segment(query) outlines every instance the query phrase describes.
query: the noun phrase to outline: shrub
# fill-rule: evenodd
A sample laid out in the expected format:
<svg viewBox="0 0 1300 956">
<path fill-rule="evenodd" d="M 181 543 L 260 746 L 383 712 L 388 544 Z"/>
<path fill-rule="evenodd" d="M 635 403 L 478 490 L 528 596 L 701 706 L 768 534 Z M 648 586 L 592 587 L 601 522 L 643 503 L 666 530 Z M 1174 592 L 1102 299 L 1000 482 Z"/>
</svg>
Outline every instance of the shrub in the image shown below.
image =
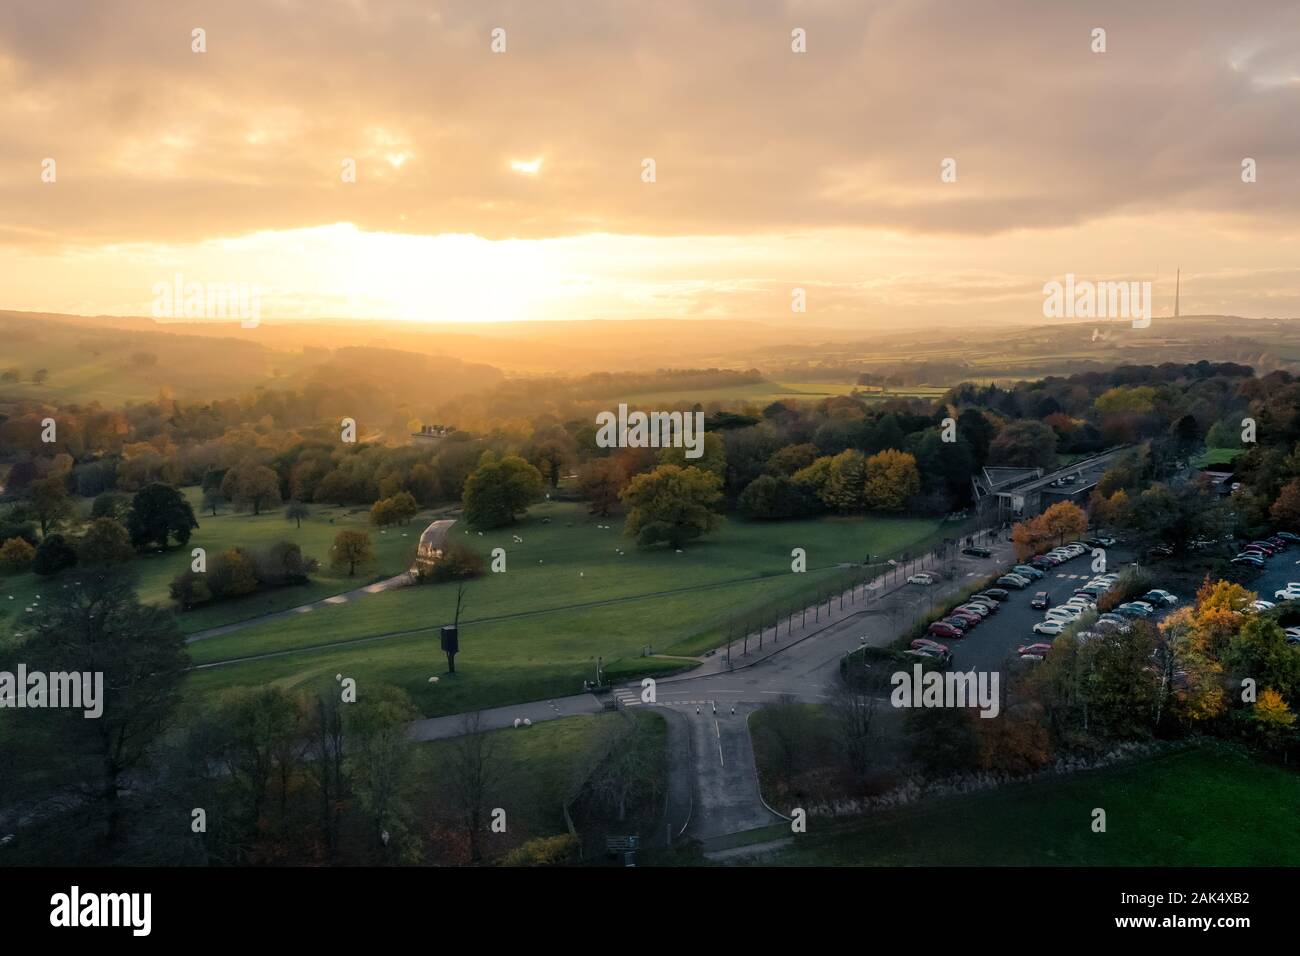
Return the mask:
<svg viewBox="0 0 1300 956">
<path fill-rule="evenodd" d="M 557 836 L 536 838 L 528 841 L 510 852 L 501 863 L 506 866 L 555 866 L 578 861 L 579 841 L 574 835 L 565 833 Z"/>
<path fill-rule="evenodd" d="M 450 541 L 445 545 L 442 557 L 429 568 L 421 573 L 419 578 L 423 581 L 440 582 L 452 580 L 463 580 L 473 578 L 482 574 L 484 570 L 484 562 L 481 556 L 468 546 L 456 541 Z"/>
<path fill-rule="evenodd" d="M 20 573 L 28 570 L 32 563 L 36 549 L 24 539 L 19 537 L 7 539 L 0 548 L 0 572 L 7 573 Z"/>
<path fill-rule="evenodd" d="M 66 568 L 74 566 L 77 562 L 77 554 L 61 534 L 50 534 L 44 539 L 36 550 L 32 560 L 31 567 L 34 573 L 45 576 L 56 574 Z"/>
</svg>

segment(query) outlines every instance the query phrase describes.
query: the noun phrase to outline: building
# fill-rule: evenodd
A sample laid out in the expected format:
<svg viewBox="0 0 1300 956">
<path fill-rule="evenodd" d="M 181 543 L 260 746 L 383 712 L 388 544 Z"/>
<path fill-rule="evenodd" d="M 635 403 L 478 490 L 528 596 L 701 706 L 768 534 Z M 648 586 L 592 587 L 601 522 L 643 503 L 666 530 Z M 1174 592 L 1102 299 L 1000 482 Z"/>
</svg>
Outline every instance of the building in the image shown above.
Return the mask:
<svg viewBox="0 0 1300 956">
<path fill-rule="evenodd" d="M 411 433 L 409 443 L 415 445 L 436 444 L 456 431 L 455 426 L 435 425 L 422 425 L 419 432 Z"/>
<path fill-rule="evenodd" d="M 1041 468 L 984 467 L 972 480 L 976 509 L 990 521 L 1007 522 L 1033 517 L 1060 501 L 1070 501 L 1082 507 L 1105 472 L 1120 455 L 1128 451 L 1127 447 L 1120 447 L 1046 474 Z"/>
<path fill-rule="evenodd" d="M 431 569 L 443 556 L 450 531 L 457 519 L 440 519 L 430 523 L 421 535 L 418 544 L 415 562 L 411 569 L 412 573 L 418 575 Z"/>
</svg>

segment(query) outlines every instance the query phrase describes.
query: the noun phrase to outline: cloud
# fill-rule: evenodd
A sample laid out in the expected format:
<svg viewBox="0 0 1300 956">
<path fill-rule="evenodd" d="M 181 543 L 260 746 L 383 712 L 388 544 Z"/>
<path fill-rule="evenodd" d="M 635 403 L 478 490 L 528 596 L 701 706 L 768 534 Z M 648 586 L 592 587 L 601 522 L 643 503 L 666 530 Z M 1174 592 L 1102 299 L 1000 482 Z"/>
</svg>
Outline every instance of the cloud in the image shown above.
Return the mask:
<svg viewBox="0 0 1300 956">
<path fill-rule="evenodd" d="M 1289 0 L 1253 2 L 1249 15 L 1215 0 L 1069 5 L 1015 0 L 783 3 L 665 5 L 452 1 L 433 13 L 418 1 L 50 4 L 44 0 L 9 0 L 0 18 L 0 206 L 7 210 L 1 241 L 50 244 L 188 240 L 348 221 L 369 230 L 539 238 L 603 231 L 647 235 L 712 235 L 855 227 L 923 234 L 982 236 L 1083 224 L 1115 215 L 1211 214 L 1265 233 L 1289 230 L 1300 207 L 1300 7 Z M 545 154 L 546 176 L 520 176 L 502 157 L 527 160 Z M 1246 155 L 1259 161 L 1259 183 L 1242 185 L 1238 165 Z M 57 185 L 38 180 L 44 157 L 58 160 Z M 790 29 L 807 30 L 807 54 L 790 52 Z M 1108 52 L 1090 52 L 1090 30 L 1107 29 Z M 190 30 L 207 30 L 207 53 L 190 52 Z M 956 158 L 957 182 L 940 183 L 939 163 Z M 507 52 L 490 52 L 491 29 L 507 30 Z M 657 182 L 640 182 L 641 159 L 656 159 Z M 356 160 L 357 183 L 342 183 L 339 164 Z"/>
</svg>

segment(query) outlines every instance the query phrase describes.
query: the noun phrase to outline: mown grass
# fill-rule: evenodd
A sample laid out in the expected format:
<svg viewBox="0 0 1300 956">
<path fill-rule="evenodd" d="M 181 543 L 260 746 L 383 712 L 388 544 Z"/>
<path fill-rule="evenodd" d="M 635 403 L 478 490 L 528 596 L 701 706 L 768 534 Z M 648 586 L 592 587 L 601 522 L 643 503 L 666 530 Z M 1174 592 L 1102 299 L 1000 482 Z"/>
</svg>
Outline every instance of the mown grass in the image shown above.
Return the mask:
<svg viewBox="0 0 1300 956">
<path fill-rule="evenodd" d="M 911 808 L 880 813 L 853 823 L 813 822 L 808 835 L 797 838 L 794 846 L 762 859 L 763 865 L 1116 866 L 1300 866 L 1300 828 L 1295 827 L 1295 812 L 1300 803 L 1300 778 L 1294 771 L 1258 762 L 1228 746 L 1208 745 L 1116 767 L 1043 780 L 982 793 L 930 800 Z M 1095 833 L 1092 829 L 1094 807 L 1106 810 L 1106 833 Z"/>
<path fill-rule="evenodd" d="M 142 601 L 173 608 L 168 589 L 171 580 L 190 565 L 193 548 L 205 548 L 209 562 L 218 553 L 231 547 L 262 548 L 283 540 L 299 544 L 304 554 L 320 561 L 321 565 L 308 584 L 266 591 L 235 600 L 216 603 L 179 614 L 178 623 L 186 634 L 248 619 L 326 598 L 397 574 L 409 568 L 418 539 L 430 516 L 427 511 L 405 526 L 383 529 L 369 526 L 368 509 L 310 505 L 312 513 L 298 529 L 296 522 L 286 521 L 282 505 L 255 517 L 251 513 L 220 509 L 216 517 L 200 512 L 201 494 L 199 488 L 184 488 L 200 526 L 185 547 L 140 555 L 132 565 L 139 576 L 138 592 Z M 11 634 L 15 627 L 20 630 L 26 607 L 39 603 L 36 598 L 65 582 L 28 573 L 0 578 L 0 602 L 13 612 L 0 619 L 0 631 Z M 335 536 L 344 529 L 369 532 L 376 561 L 352 577 L 329 568 L 330 549 Z M 83 499 L 77 503 L 82 514 L 89 514 L 90 502 Z"/>
<path fill-rule="evenodd" d="M 270 653 L 294 652 L 200 670 L 188 681 L 191 693 L 272 682 L 293 686 L 322 674 L 345 673 L 382 679 L 405 687 L 425 713 L 431 715 L 579 692 L 584 678 L 593 678 L 598 656 L 612 673 L 662 673 L 680 668 L 682 661 L 642 655 L 692 655 L 725 640 L 728 620 L 754 620 L 758 609 L 793 606 L 836 585 L 843 576 L 839 563 L 859 563 L 868 555 L 921 549 L 939 533 L 936 521 L 899 518 L 828 519 L 786 523 L 725 522 L 720 530 L 676 553 L 673 549 L 638 550 L 621 532 L 621 521 L 589 517 L 582 505 L 546 501 L 515 526 L 479 535 L 458 526 L 452 531 L 486 557 L 498 546 L 506 551 L 507 573 L 486 575 L 466 585 L 457 676 L 430 685 L 428 678 L 445 672 L 445 660 L 438 648 L 438 628 L 453 617 L 456 587 L 448 584 L 403 588 L 191 644 L 190 655 L 200 665 Z M 807 550 L 809 572 L 792 575 L 790 551 L 797 546 Z M 320 646 L 343 641 L 363 641 L 338 647 Z"/>
</svg>

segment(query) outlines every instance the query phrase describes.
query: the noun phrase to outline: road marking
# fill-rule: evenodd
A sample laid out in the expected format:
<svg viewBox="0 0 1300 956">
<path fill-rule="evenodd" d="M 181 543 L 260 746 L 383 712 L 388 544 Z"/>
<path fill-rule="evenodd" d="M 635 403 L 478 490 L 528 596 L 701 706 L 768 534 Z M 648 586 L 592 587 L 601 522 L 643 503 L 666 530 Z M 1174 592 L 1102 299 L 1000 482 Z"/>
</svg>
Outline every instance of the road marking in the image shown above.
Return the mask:
<svg viewBox="0 0 1300 956">
<path fill-rule="evenodd" d="M 723 757 L 723 753 L 720 736 L 720 730 L 717 719 L 715 717 L 715 732 L 718 742 L 718 748 L 720 763 L 720 765 L 725 766 L 725 761 Z"/>
</svg>

